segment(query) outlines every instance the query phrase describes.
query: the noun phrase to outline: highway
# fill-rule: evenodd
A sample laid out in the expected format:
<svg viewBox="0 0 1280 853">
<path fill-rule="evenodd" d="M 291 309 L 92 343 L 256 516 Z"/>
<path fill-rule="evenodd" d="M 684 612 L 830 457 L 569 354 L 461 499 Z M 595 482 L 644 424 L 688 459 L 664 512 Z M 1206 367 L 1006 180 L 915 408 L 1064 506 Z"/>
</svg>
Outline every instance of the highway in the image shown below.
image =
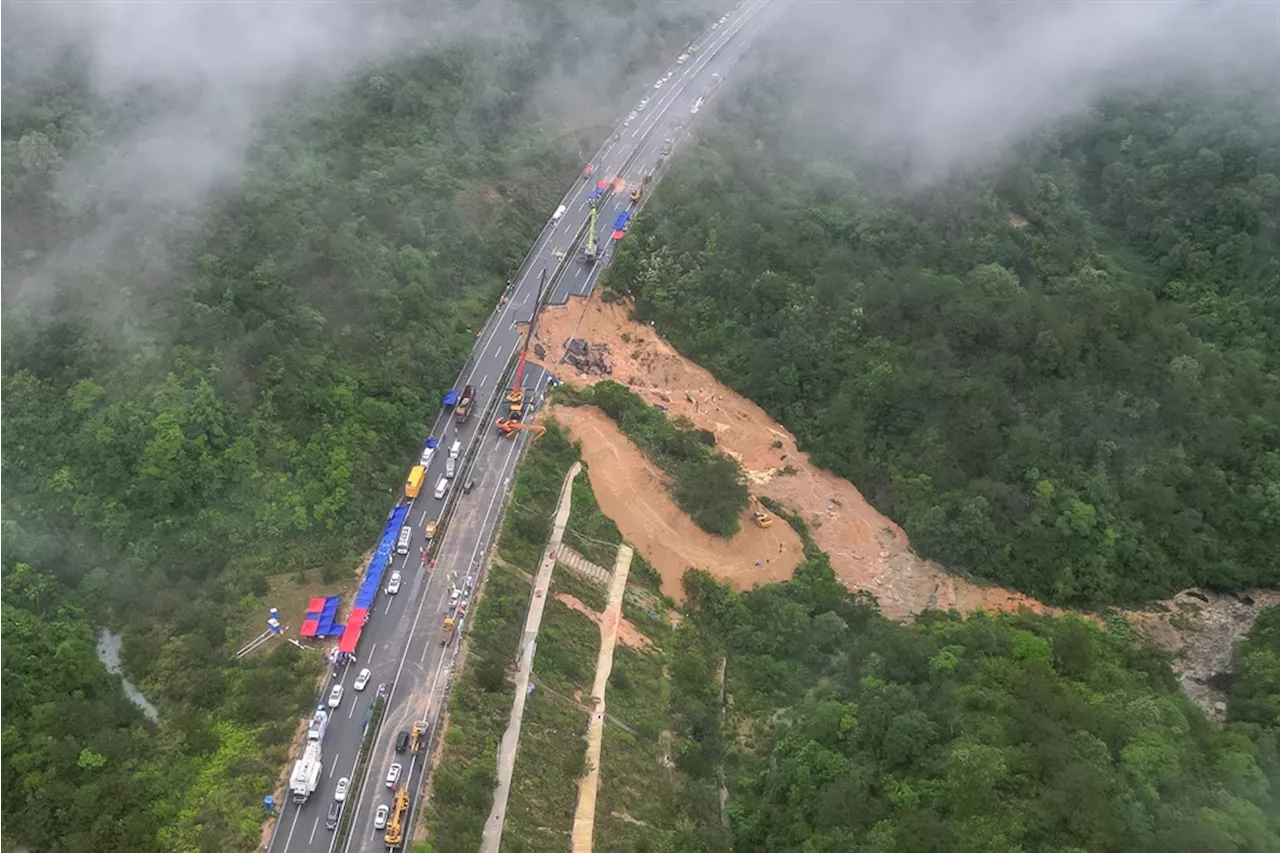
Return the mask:
<svg viewBox="0 0 1280 853">
<path fill-rule="evenodd" d="M 382 830 L 374 830 L 374 813 L 379 804 L 391 805 L 392 791 L 383 784 L 389 765 L 398 762 L 412 798 L 406 825 L 411 828 L 429 752 L 395 754 L 396 733 L 409 730 L 417 719 L 427 721 L 434 741 L 440 711 L 445 703 L 458 641 L 441 644 L 442 626 L 454 585 L 461 588 L 464 603 L 480 583 L 484 557 L 491 545 L 528 433 L 503 438 L 494 426 L 490 406 L 510 390 L 500 384 L 524 341 L 520 326 L 530 319 L 544 269 L 554 287 L 546 301 L 553 304 L 590 292 L 610 257 L 614 221 L 620 211 L 634 208 L 628 196 L 645 174 L 654 171 L 669 137 L 677 150 L 694 117 L 693 105 L 727 75 L 755 37 L 770 25 L 786 4 L 775 0 L 748 0 L 728 14 L 726 21 L 696 39 L 697 51 L 682 64 L 673 64 L 660 88 L 650 81 L 638 96 L 651 99 L 631 122 L 620 121 L 611 137 L 592 160 L 592 179 L 578 178 L 561 201 L 566 213 L 545 225 L 502 301 L 482 330 L 455 387 L 476 386 L 476 398 L 468 422 L 456 425 L 452 410 L 441 410 L 430 435 L 440 440 L 418 497 L 410 502 L 405 522 L 414 530 L 408 554 L 393 557 L 353 660 L 325 683 L 320 700 L 326 698 L 333 684 L 342 684 L 346 691 L 323 739 L 324 767 L 319 787 L 304 804 L 294 805 L 286 792 L 268 849 L 269 853 L 331 853 L 340 836 L 324 826 L 339 778 L 353 776 L 370 708 L 380 682 L 388 685 L 387 709 L 371 749 L 367 777 L 355 781 L 342 806 L 348 827 L 343 852 L 386 850 Z M 626 181 L 599 203 L 597 234 L 604 255 L 593 264 L 583 260 L 579 245 L 590 213 L 587 198 L 599 179 Z M 440 500 L 433 495 L 454 441 L 462 442 L 461 462 L 470 460 Z M 523 381 L 527 402 L 539 407 L 549 378 L 537 365 L 528 364 Z M 447 517 L 447 522 L 428 551 L 423 529 L 430 520 Z M 385 594 L 386 580 L 395 569 L 404 577 L 398 595 Z M 368 687 L 359 693 L 351 685 L 365 666 L 373 672 Z M 475 483 L 469 493 L 461 487 L 470 480 Z"/>
</svg>

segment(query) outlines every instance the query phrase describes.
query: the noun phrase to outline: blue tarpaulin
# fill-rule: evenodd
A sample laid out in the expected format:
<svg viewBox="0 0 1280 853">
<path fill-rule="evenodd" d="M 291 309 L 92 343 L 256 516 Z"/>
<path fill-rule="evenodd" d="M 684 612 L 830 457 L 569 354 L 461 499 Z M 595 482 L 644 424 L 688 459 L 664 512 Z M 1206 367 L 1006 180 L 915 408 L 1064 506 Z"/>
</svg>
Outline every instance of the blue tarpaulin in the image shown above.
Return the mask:
<svg viewBox="0 0 1280 853">
<path fill-rule="evenodd" d="M 457 389 L 452 389 L 445 394 L 443 400 L 443 405 L 447 407 L 456 405 L 460 398 L 460 393 Z"/>
<path fill-rule="evenodd" d="M 439 440 L 435 438 L 428 438 L 425 443 L 425 448 L 436 448 L 439 444 Z"/>
<path fill-rule="evenodd" d="M 353 608 L 370 608 L 381 584 L 383 573 L 390 560 L 397 536 L 407 514 L 407 507 L 397 507 L 391 515 L 365 577 L 356 595 Z"/>
</svg>

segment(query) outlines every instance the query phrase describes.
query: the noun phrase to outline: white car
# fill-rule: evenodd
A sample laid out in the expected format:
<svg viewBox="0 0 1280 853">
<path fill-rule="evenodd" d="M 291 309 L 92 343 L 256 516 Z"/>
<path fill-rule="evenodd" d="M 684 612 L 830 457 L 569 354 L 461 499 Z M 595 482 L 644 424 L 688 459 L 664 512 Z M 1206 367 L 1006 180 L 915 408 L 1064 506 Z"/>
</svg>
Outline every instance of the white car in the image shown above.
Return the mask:
<svg viewBox="0 0 1280 853">
<path fill-rule="evenodd" d="M 662 78 L 664 82 L 670 80 L 674 72 L 668 71 Z"/>
<path fill-rule="evenodd" d="M 398 763 L 393 763 L 389 768 L 385 781 L 386 788 L 394 788 L 400 777 L 402 766 Z"/>
<path fill-rule="evenodd" d="M 390 577 L 386 591 L 388 595 L 395 595 L 400 589 L 402 581 L 402 576 L 400 571 L 394 571 Z"/>
<path fill-rule="evenodd" d="M 335 790 L 334 799 L 338 802 L 343 802 L 347 795 L 349 787 L 349 777 L 341 777 L 338 782 Z"/>
<path fill-rule="evenodd" d="M 665 81 L 665 77 L 655 82 L 653 87 L 655 90 L 661 88 Z"/>
<path fill-rule="evenodd" d="M 328 698 L 328 705 L 331 709 L 335 709 L 340 706 L 344 691 L 341 684 L 334 685 Z"/>
<path fill-rule="evenodd" d="M 719 18 L 719 23 L 722 24 L 726 22 L 728 17 L 728 15 L 724 15 L 720 20 Z"/>
<path fill-rule="evenodd" d="M 353 685 L 353 689 L 357 691 L 363 691 L 370 680 L 371 676 L 371 672 L 369 668 L 364 668 L 359 673 Z"/>
<path fill-rule="evenodd" d="M 642 112 L 646 107 L 650 100 L 651 99 L 647 96 L 639 102 L 637 110 Z"/>
<path fill-rule="evenodd" d="M 717 22 L 712 24 L 711 28 L 712 30 L 716 30 L 720 26 L 720 22 Z"/>
<path fill-rule="evenodd" d="M 386 827 L 389 817 L 389 808 L 386 804 L 378 805 L 374 818 L 374 828 L 380 830 Z"/>
</svg>

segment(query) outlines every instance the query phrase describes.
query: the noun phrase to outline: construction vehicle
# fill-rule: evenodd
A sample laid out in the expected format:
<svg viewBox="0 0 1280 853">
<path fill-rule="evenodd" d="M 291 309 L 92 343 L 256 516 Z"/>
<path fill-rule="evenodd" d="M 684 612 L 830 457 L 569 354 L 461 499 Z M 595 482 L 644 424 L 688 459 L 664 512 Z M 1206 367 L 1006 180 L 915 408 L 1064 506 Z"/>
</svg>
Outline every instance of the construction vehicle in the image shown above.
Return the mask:
<svg viewBox="0 0 1280 853">
<path fill-rule="evenodd" d="M 546 432 L 546 428 L 537 424 L 523 424 L 516 421 L 508 420 L 498 422 L 498 429 L 504 437 L 510 437 L 519 431 L 524 430 L 533 432 L 534 436 L 530 444 Z"/>
<path fill-rule="evenodd" d="M 774 521 L 773 516 L 767 512 L 764 506 L 757 497 L 751 495 L 752 519 L 756 526 L 760 528 L 766 528 L 771 527 Z"/>
<path fill-rule="evenodd" d="M 412 468 L 405 484 L 405 494 L 407 498 L 415 498 L 419 495 L 425 476 L 426 470 L 423 466 L 419 465 Z"/>
<path fill-rule="evenodd" d="M 525 403 L 522 382 L 528 351 L 535 332 L 537 315 L 540 307 L 547 278 L 547 273 L 545 267 L 542 271 L 537 296 L 510 393 L 506 397 L 509 410 L 507 417 L 498 419 L 496 423 L 499 430 L 506 434 L 510 432 L 509 425 L 520 421 L 524 414 Z"/>
<path fill-rule="evenodd" d="M 317 789 L 323 768 L 321 746 L 319 741 L 308 740 L 303 754 L 295 763 L 290 779 L 290 787 L 293 803 L 298 804 L 305 803 L 311 794 Z"/>
<path fill-rule="evenodd" d="M 473 403 L 476 395 L 476 391 L 473 385 L 466 385 L 455 407 L 455 423 L 460 425 L 465 423 L 469 418 L 473 407 Z"/>
<path fill-rule="evenodd" d="M 584 260 L 590 263 L 594 263 L 598 257 L 598 247 L 596 237 L 596 230 L 597 208 L 592 205 L 589 215 L 587 242 L 583 252 Z"/>
<path fill-rule="evenodd" d="M 384 839 L 385 844 L 390 847 L 397 847 L 402 844 L 404 835 L 404 821 L 407 811 L 409 800 L 407 786 L 401 785 L 396 790 L 390 819 L 385 830 Z"/>
<path fill-rule="evenodd" d="M 446 616 L 443 621 L 442 628 L 442 638 L 440 644 L 442 646 L 446 646 L 452 638 L 455 627 L 455 619 L 451 616 Z"/>
<path fill-rule="evenodd" d="M 632 191 L 630 195 L 630 200 L 633 205 L 640 200 L 642 193 L 642 185 L 637 185 Z"/>
<path fill-rule="evenodd" d="M 418 721 L 414 725 L 411 731 L 410 738 L 410 751 L 414 753 L 419 753 L 425 748 L 427 737 L 427 724 L 422 721 Z"/>
</svg>

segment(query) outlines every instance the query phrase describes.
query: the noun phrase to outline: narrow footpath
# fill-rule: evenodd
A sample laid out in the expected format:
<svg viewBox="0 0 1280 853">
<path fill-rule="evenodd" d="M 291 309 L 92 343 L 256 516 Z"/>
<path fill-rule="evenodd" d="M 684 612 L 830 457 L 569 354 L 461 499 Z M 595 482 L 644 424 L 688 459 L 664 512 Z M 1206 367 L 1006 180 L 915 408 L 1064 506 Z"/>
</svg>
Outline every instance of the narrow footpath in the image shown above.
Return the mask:
<svg viewBox="0 0 1280 853">
<path fill-rule="evenodd" d="M 634 549 L 624 544 L 619 546 L 606 606 L 600 623 L 601 643 L 591 697 L 594 705 L 588 724 L 586 759 L 587 772 L 579 783 L 579 792 L 571 838 L 572 853 L 591 853 L 592 849 L 602 738 L 606 709 L 605 694 L 612 667 L 614 650 L 622 614 L 623 597 Z"/>
<path fill-rule="evenodd" d="M 521 644 L 518 669 L 515 678 L 515 694 L 510 718 L 499 747 L 497 765 L 497 785 L 495 789 L 493 805 L 482 834 L 481 853 L 497 853 L 500 845 L 513 770 L 519 742 L 523 713 L 527 695 L 537 638 L 558 549 L 570 514 L 572 486 L 581 468 L 581 463 L 575 463 L 567 473 L 558 502 L 553 528 L 542 556 L 534 583 L 534 594 L 531 600 Z"/>
</svg>

